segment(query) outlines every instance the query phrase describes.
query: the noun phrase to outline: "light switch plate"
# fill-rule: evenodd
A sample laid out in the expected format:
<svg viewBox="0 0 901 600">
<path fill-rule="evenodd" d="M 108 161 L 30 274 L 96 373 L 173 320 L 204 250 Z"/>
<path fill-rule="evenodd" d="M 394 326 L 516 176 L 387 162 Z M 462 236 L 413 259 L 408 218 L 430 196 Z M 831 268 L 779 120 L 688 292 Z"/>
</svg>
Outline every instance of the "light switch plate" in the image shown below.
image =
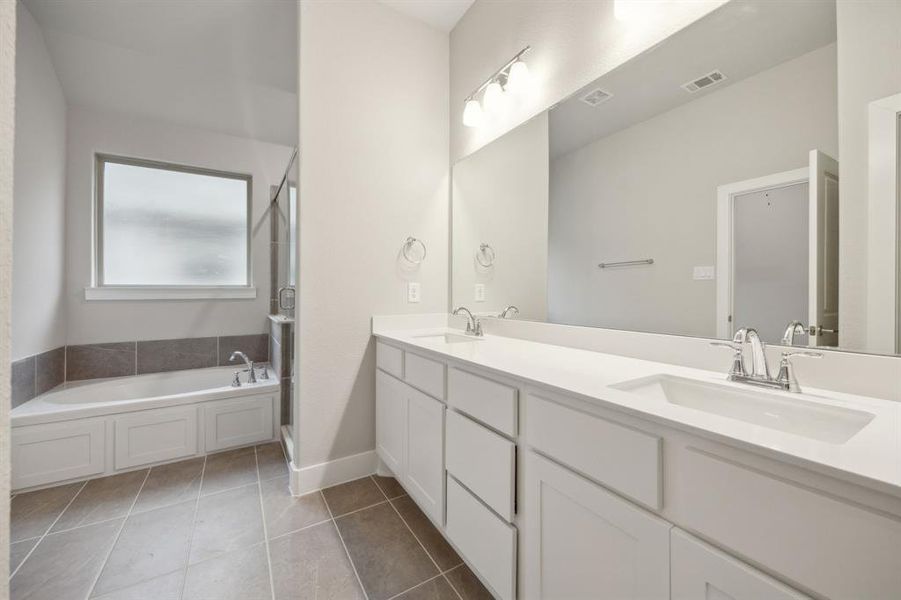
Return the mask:
<svg viewBox="0 0 901 600">
<path fill-rule="evenodd" d="M 715 266 L 695 266 L 693 269 L 693 280 L 711 280 L 715 279 Z"/>
<path fill-rule="evenodd" d="M 421 288 L 419 282 L 407 282 L 407 303 L 419 303 L 421 298 Z"/>
<path fill-rule="evenodd" d="M 485 284 L 475 284 L 474 289 L 474 302 L 484 302 L 486 298 Z"/>
</svg>

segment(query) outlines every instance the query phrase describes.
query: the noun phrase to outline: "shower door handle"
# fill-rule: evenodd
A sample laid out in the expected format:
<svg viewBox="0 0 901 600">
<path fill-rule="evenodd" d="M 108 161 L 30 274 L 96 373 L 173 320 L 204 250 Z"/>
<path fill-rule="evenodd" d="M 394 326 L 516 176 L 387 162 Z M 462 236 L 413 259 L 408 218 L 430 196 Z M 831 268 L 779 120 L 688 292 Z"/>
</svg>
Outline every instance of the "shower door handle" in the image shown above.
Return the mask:
<svg viewBox="0 0 901 600">
<path fill-rule="evenodd" d="M 278 289 L 278 305 L 280 310 L 295 310 L 295 299 L 296 293 L 294 288 L 290 286 L 286 286 Z"/>
</svg>

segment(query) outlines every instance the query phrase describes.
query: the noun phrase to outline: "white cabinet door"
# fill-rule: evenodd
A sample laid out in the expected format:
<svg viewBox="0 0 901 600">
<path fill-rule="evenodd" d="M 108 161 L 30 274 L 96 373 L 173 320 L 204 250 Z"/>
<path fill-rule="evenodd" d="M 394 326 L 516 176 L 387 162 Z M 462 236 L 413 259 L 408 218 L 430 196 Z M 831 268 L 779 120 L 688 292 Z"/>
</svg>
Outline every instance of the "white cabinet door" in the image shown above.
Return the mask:
<svg viewBox="0 0 901 600">
<path fill-rule="evenodd" d="M 439 527 L 443 527 L 444 519 L 444 435 L 445 408 L 442 403 L 406 385 L 407 391 L 407 462 L 404 480 L 407 490 L 420 507 Z"/>
<path fill-rule="evenodd" d="M 122 469 L 162 461 L 191 456 L 197 453 L 198 445 L 197 422 L 197 406 L 189 405 L 127 413 L 114 418 L 115 460 L 115 469 Z"/>
<path fill-rule="evenodd" d="M 405 471 L 406 418 L 407 400 L 404 384 L 381 370 L 376 370 L 376 446 L 377 454 L 398 479 L 402 479 Z"/>
<path fill-rule="evenodd" d="M 534 453 L 528 451 L 525 468 L 525 496 L 522 510 L 525 526 L 521 541 L 524 546 L 524 598 L 561 600 L 570 599 L 603 598 L 652 600 L 669 598 L 669 523 L 618 497 L 605 489 Z"/>
<path fill-rule="evenodd" d="M 268 440 L 274 438 L 273 396 L 252 396 L 208 403 L 204 406 L 206 453 Z"/>
<path fill-rule="evenodd" d="M 12 489 L 19 489 L 104 473 L 105 435 L 105 421 L 101 418 L 78 420 L 13 428 L 11 433 Z"/>
<path fill-rule="evenodd" d="M 674 527 L 671 536 L 671 600 L 803 600 L 809 598 L 736 559 Z"/>
</svg>

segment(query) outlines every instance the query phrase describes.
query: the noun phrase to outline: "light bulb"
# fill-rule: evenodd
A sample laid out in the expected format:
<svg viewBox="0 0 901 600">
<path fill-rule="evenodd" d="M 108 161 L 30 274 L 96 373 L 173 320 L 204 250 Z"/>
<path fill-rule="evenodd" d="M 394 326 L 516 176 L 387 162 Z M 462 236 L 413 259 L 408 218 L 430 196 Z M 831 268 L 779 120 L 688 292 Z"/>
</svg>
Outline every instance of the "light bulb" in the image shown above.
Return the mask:
<svg viewBox="0 0 901 600">
<path fill-rule="evenodd" d="M 485 90 L 483 100 L 485 107 L 485 111 L 489 113 L 497 113 L 502 108 L 504 97 L 503 89 L 498 81 L 494 80 L 489 84 Z"/>
<path fill-rule="evenodd" d="M 482 121 L 483 115 L 481 106 L 477 99 L 468 99 L 465 104 L 463 114 L 463 124 L 468 127 L 476 127 L 480 125 Z"/>
<path fill-rule="evenodd" d="M 513 93 L 521 92 L 527 89 L 530 78 L 530 74 L 527 64 L 521 60 L 517 59 L 509 69 L 507 84 L 507 90 Z"/>
</svg>

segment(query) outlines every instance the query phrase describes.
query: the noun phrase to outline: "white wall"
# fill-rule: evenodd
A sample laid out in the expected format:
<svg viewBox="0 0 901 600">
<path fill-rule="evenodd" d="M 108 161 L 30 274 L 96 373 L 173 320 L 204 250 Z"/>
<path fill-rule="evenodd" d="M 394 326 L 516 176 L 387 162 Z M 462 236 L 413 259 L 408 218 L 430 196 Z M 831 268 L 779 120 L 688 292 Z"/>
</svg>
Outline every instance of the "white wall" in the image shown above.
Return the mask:
<svg viewBox="0 0 901 600">
<path fill-rule="evenodd" d="M 453 306 L 463 305 L 476 312 L 498 313 L 506 306 L 512 304 L 520 308 L 519 318 L 545 320 L 547 315 L 548 207 L 549 148 L 547 113 L 543 113 L 518 128 L 455 164 L 452 171 L 453 225 Z M 497 253 L 493 267 L 485 268 L 476 262 L 475 255 L 481 243 L 489 243 Z M 485 285 L 485 302 L 474 302 L 474 287 L 476 283 Z"/>
<path fill-rule="evenodd" d="M 22 3 L 18 3 L 16 74 L 15 205 L 14 215 L 12 356 L 14 360 L 49 350 L 65 344 L 66 330 L 64 301 L 66 140 L 66 102 L 38 25 Z"/>
<path fill-rule="evenodd" d="M 13 161 L 15 124 L 15 65 L 16 43 L 16 2 L 0 2 L 0 547 L 7 548 L 9 543 L 10 474 L 9 437 L 11 335 L 10 329 L 12 278 L 13 185 L 14 167 Z M 0 558 L 0 578 L 8 581 L 9 569 L 9 556 L 4 552 Z"/>
<path fill-rule="evenodd" d="M 837 4 L 839 140 L 840 146 L 840 237 L 839 300 L 840 346 L 852 348 L 868 348 L 866 336 L 867 285 L 866 270 L 860 267 L 867 264 L 868 212 L 868 103 L 901 92 L 901 2 L 879 0 L 839 0 Z"/>
<path fill-rule="evenodd" d="M 296 336 L 299 359 L 299 464 L 305 466 L 374 449 L 374 345 L 370 338 L 370 315 L 446 311 L 448 288 L 448 36 L 372 0 L 356 2 L 304 2 L 301 7 L 301 132 L 299 325 Z M 409 234 L 425 240 L 429 255 L 417 271 L 406 271 L 397 259 L 403 241 Z M 410 278 L 422 283 L 422 301 L 418 305 L 405 303 L 405 283 Z"/>
<path fill-rule="evenodd" d="M 270 236 L 269 209 L 270 186 L 279 182 L 293 150 L 284 146 L 116 114 L 70 107 L 68 132 L 67 243 L 68 256 L 66 290 L 69 344 L 257 333 L 268 332 L 266 319 L 269 309 Z M 252 224 L 252 271 L 258 297 L 250 300 L 156 301 L 85 301 L 84 289 L 92 283 L 92 224 L 94 156 L 96 152 L 157 160 L 239 173 L 250 173 L 253 178 Z"/>
<path fill-rule="evenodd" d="M 716 299 L 715 280 L 693 281 L 692 267 L 715 265 L 716 186 L 807 166 L 809 150 L 816 148 L 834 157 L 838 150 L 837 127 L 835 43 L 741 81 L 559 157 L 551 165 L 549 287 L 549 316 L 553 322 L 715 337 Z M 615 270 L 599 270 L 597 262 L 654 258 L 655 265 Z"/>
<path fill-rule="evenodd" d="M 726 0 L 638 0 L 644 3 L 655 2 L 650 12 L 654 18 L 636 22 L 618 22 L 613 17 L 613 0 L 581 2 L 496 1 L 477 0 L 450 34 L 450 100 L 451 158 L 456 161 L 545 109 L 721 5 Z M 516 53 L 529 44 L 533 48 L 526 59 L 534 80 L 534 89 L 498 117 L 477 128 L 463 127 L 461 119 L 464 99 Z"/>
</svg>

